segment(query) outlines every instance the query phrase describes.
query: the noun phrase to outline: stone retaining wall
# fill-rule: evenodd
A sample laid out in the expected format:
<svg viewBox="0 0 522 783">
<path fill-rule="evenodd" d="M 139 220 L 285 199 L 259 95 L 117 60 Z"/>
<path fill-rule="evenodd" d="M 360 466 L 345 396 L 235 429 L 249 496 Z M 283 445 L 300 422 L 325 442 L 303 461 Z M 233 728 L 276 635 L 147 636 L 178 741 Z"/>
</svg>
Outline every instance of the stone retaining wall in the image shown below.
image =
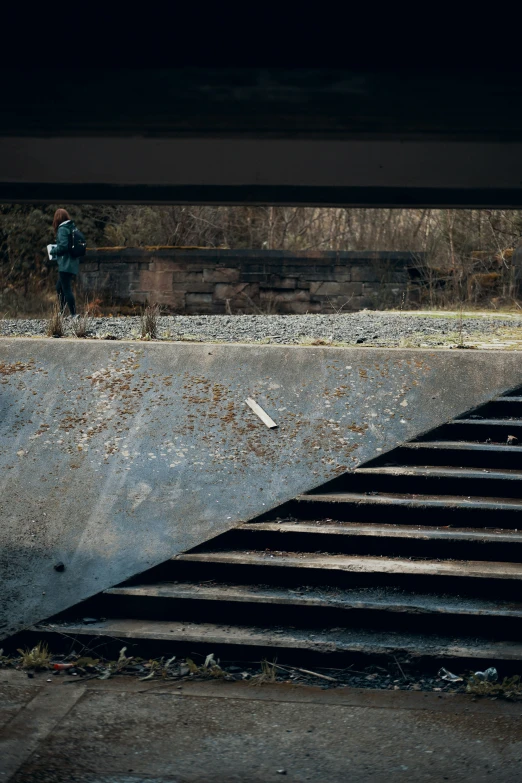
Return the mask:
<svg viewBox="0 0 522 783">
<path fill-rule="evenodd" d="M 190 314 L 255 313 L 314 313 L 371 309 L 416 303 L 418 295 L 419 270 L 423 263 L 422 254 L 391 252 L 346 252 L 320 251 L 297 253 L 285 251 L 164 248 L 106 248 L 89 251 L 80 267 L 83 289 L 91 296 L 95 295 L 115 303 L 135 303 L 156 302 L 166 311 Z"/>
</svg>

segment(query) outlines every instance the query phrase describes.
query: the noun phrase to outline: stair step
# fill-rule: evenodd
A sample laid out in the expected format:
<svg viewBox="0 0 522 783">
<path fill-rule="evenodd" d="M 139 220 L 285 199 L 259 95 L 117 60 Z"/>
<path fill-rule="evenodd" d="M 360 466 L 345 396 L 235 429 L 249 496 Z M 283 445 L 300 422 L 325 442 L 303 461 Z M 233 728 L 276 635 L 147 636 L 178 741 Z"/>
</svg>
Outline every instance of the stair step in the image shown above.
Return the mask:
<svg viewBox="0 0 522 783">
<path fill-rule="evenodd" d="M 512 425 L 516 427 L 522 427 L 522 419 L 518 418 L 509 419 L 505 418 L 478 419 L 472 418 L 463 418 L 461 419 L 454 419 L 447 424 L 452 425 L 463 425 L 461 424 L 479 426 L 501 426 Z"/>
<path fill-rule="evenodd" d="M 516 470 L 522 471 L 522 446 L 516 445 L 512 446 L 505 443 L 491 443 L 437 439 L 433 441 L 426 440 L 413 442 L 404 444 L 388 454 L 384 454 L 368 463 L 365 467 L 391 466 L 398 467 L 404 466 L 425 467 L 452 467 L 456 469 L 487 469 L 500 472 Z"/>
<path fill-rule="evenodd" d="M 501 562 L 469 561 L 438 561 L 420 560 L 416 561 L 403 558 L 394 558 L 359 556 L 327 555 L 312 553 L 288 553 L 218 551 L 214 552 L 188 553 L 172 557 L 173 561 L 255 566 L 275 566 L 288 568 L 317 569 L 361 573 L 440 576 L 445 577 L 522 580 L 522 564 Z"/>
<path fill-rule="evenodd" d="M 296 533 L 336 535 L 349 536 L 360 536 L 445 541 L 460 541 L 469 542 L 476 541 L 494 543 L 522 544 L 522 533 L 508 531 L 501 529 L 479 529 L 428 527 L 418 527 L 387 524 L 378 525 L 371 523 L 366 524 L 358 523 L 307 523 L 265 522 L 259 523 L 246 523 L 235 529 L 236 531 Z"/>
<path fill-rule="evenodd" d="M 338 608 L 349 610 L 375 610 L 402 613 L 429 614 L 446 614 L 470 616 L 511 618 L 522 619 L 522 604 L 509 603 L 475 599 L 462 599 L 458 597 L 402 593 L 382 590 L 322 590 L 316 587 L 302 587 L 302 592 L 294 589 L 251 585 L 233 584 L 204 585 L 191 583 L 163 583 L 117 587 L 105 590 L 104 595 L 118 596 L 122 598 L 164 598 L 176 600 L 230 602 L 301 607 Z"/>
<path fill-rule="evenodd" d="M 469 418 L 455 419 L 417 438 L 417 442 L 449 440 L 454 441 L 466 441 L 487 442 L 511 445 L 507 443 L 507 438 L 511 435 L 516 437 L 522 443 L 522 418 Z"/>
<path fill-rule="evenodd" d="M 458 508 L 477 510 L 506 511 L 522 512 L 522 500 L 499 498 L 476 498 L 470 499 L 459 496 L 437 496 L 421 495 L 414 497 L 410 495 L 395 493 L 384 493 L 372 494 L 340 492 L 336 493 L 313 494 L 297 496 L 295 500 L 301 503 L 311 503 L 316 502 L 338 504 L 348 503 L 365 504 L 372 504 L 390 506 L 401 506 L 415 508 L 439 508 L 443 509 Z"/>
<path fill-rule="evenodd" d="M 437 441 L 426 441 L 407 442 L 398 447 L 399 449 L 425 450 L 423 449 L 466 451 L 501 452 L 512 453 L 522 452 L 522 445 L 516 445 L 485 443 L 443 440 Z"/>
<path fill-rule="evenodd" d="M 522 471 L 509 469 L 500 471 L 488 468 L 464 468 L 448 466 L 394 466 L 390 467 L 372 467 L 355 469 L 353 473 L 357 475 L 410 476 L 461 479 L 491 479 L 511 481 L 522 479 Z"/>
<path fill-rule="evenodd" d="M 69 636 L 106 638 L 108 643 L 117 640 L 147 640 L 166 643 L 198 645 L 208 652 L 214 646 L 227 646 L 230 660 L 234 652 L 231 646 L 242 647 L 285 649 L 291 651 L 304 650 L 316 653 L 333 653 L 392 654 L 402 651 L 420 657 L 435 657 L 440 661 L 451 658 L 483 660 L 491 663 L 497 660 L 522 660 L 522 643 L 507 641 L 494 642 L 488 639 L 464 638 L 460 639 L 422 634 L 343 629 L 324 630 L 320 629 L 282 629 L 250 627 L 201 623 L 116 619 L 87 625 L 80 624 L 40 625 L 28 629 L 41 639 L 42 633 L 58 631 Z"/>
<path fill-rule="evenodd" d="M 456 417 L 457 420 L 468 419 L 503 420 L 507 418 L 512 419 L 520 419 L 522 412 L 522 401 L 517 397 L 505 397 L 492 400 L 471 411 Z"/>
</svg>

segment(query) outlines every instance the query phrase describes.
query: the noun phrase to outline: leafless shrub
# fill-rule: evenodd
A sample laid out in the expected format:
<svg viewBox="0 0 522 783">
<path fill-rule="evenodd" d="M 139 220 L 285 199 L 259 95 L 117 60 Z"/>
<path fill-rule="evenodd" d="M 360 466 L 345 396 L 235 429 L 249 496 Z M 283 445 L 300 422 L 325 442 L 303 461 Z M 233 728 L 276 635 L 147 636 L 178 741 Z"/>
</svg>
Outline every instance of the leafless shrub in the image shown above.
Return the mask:
<svg viewBox="0 0 522 783">
<path fill-rule="evenodd" d="M 257 304 L 253 299 L 244 292 L 241 292 L 241 296 L 248 304 L 247 309 L 243 308 L 243 312 L 248 314 L 265 315 L 272 315 L 277 313 L 279 309 L 279 302 L 276 295 L 272 292 L 269 292 L 266 297 Z"/>
</svg>

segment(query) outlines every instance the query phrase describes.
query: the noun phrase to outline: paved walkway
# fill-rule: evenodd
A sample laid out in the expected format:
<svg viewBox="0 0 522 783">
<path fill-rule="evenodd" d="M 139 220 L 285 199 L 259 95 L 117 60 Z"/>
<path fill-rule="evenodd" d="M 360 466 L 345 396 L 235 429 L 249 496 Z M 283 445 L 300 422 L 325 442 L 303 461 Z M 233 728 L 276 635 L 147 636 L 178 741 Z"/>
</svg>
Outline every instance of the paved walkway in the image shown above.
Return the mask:
<svg viewBox="0 0 522 783">
<path fill-rule="evenodd" d="M 522 767 L 522 705 L 426 693 L 336 690 L 279 685 L 252 687 L 247 684 L 210 682 L 161 685 L 120 678 L 103 682 L 96 680 L 75 684 L 69 678 L 38 675 L 30 681 L 22 672 L 1 671 L 0 676 L 0 780 L 12 783 L 247 783 L 269 783 L 281 780 L 338 783 L 401 781 L 512 781 L 520 779 Z"/>
</svg>

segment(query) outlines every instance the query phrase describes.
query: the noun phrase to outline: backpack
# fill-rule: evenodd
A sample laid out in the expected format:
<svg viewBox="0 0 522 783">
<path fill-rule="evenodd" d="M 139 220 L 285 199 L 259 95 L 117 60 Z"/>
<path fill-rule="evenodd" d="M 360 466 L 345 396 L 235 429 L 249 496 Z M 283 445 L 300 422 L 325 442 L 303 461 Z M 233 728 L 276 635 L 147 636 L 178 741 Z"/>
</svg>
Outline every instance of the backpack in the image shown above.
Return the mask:
<svg viewBox="0 0 522 783">
<path fill-rule="evenodd" d="M 79 258 L 86 255 L 86 240 L 83 234 L 73 223 L 69 237 L 69 254 L 74 258 Z"/>
</svg>

